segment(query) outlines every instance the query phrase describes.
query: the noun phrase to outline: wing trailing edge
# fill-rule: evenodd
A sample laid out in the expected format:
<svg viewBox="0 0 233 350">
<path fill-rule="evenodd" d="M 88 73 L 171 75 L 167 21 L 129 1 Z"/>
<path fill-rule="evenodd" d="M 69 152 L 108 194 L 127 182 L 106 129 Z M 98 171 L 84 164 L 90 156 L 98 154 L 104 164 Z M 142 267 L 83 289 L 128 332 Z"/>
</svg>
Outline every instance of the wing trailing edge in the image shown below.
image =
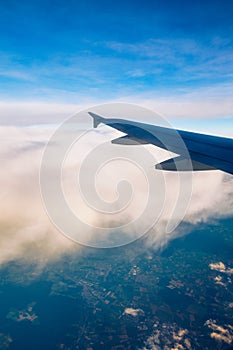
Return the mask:
<svg viewBox="0 0 233 350">
<path fill-rule="evenodd" d="M 189 159 L 181 156 L 177 156 L 179 157 L 172 158 L 162 162 L 155 165 L 155 169 L 161 170 L 172 171 L 202 171 L 211 170 L 215 170 L 217 169 L 213 167 L 194 160 L 193 159 Z"/>
<path fill-rule="evenodd" d="M 129 135 L 126 135 L 115 139 L 111 141 L 112 144 L 129 145 L 134 145 L 147 144 L 149 143 L 145 141 L 137 138 L 135 137 L 129 137 Z"/>
</svg>

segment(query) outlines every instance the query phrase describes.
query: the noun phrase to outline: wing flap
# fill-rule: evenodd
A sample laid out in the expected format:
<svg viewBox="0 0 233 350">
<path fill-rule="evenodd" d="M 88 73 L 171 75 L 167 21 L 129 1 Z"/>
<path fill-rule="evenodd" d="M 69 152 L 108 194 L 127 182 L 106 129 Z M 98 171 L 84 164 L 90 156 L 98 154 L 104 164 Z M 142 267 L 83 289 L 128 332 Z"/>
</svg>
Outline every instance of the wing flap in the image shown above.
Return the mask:
<svg viewBox="0 0 233 350">
<path fill-rule="evenodd" d="M 216 168 L 212 167 L 200 162 L 180 156 L 174 158 L 172 158 L 160 163 L 156 164 L 155 168 L 159 170 L 176 171 L 201 171 L 212 170 L 216 170 Z"/>
<path fill-rule="evenodd" d="M 127 145 L 134 145 L 147 144 L 149 143 L 144 140 L 139 139 L 134 137 L 131 137 L 127 135 L 120 137 L 115 139 L 110 142 L 114 144 Z"/>
</svg>

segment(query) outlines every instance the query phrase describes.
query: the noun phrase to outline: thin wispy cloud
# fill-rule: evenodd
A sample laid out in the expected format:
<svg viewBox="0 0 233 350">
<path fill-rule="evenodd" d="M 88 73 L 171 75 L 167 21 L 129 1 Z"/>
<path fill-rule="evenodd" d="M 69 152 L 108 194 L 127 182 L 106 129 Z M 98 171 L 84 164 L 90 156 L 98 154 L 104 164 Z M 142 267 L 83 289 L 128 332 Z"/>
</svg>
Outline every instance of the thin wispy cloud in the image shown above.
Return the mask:
<svg viewBox="0 0 233 350">
<path fill-rule="evenodd" d="M 5 71 L 0 71 L 0 77 L 3 77 L 13 79 L 20 80 L 33 81 L 34 79 L 34 77 L 29 74 L 24 72 L 25 71 L 9 70 L 11 71 L 3 70 Z"/>
<path fill-rule="evenodd" d="M 167 72 L 171 79 L 174 75 L 179 80 L 194 80 L 203 78 L 212 78 L 216 79 L 231 78 L 233 71 L 233 52 L 231 39 L 225 38 L 214 38 L 207 43 L 202 43 L 195 40 L 187 39 L 176 39 L 150 39 L 144 42 L 131 43 L 121 42 L 106 42 L 105 45 L 109 48 L 121 55 L 131 55 L 132 62 L 136 65 L 138 64 L 143 68 L 142 60 L 144 60 L 145 71 L 148 72 L 150 66 L 151 71 L 151 75 L 163 75 Z M 156 66 L 161 72 L 155 70 Z M 140 76 L 143 76 L 142 69 Z"/>
</svg>

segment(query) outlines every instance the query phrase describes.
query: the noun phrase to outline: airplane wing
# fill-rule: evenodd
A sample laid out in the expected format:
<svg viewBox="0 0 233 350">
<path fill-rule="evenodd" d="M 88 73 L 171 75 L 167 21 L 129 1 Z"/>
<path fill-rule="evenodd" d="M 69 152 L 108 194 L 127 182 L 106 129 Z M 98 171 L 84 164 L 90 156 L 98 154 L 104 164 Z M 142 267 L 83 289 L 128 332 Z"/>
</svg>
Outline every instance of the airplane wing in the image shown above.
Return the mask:
<svg viewBox="0 0 233 350">
<path fill-rule="evenodd" d="M 105 124 L 126 134 L 126 135 L 111 141 L 114 144 L 131 145 L 146 144 L 151 144 L 177 154 L 177 156 L 155 165 L 155 169 L 174 171 L 189 171 L 214 170 L 218 169 L 228 173 L 233 174 L 233 139 L 202 134 L 169 128 L 122 119 L 105 118 L 94 113 L 88 112 L 93 119 L 93 125 L 95 129 L 100 123 Z M 191 169 L 190 168 L 190 161 L 191 163 Z"/>
</svg>

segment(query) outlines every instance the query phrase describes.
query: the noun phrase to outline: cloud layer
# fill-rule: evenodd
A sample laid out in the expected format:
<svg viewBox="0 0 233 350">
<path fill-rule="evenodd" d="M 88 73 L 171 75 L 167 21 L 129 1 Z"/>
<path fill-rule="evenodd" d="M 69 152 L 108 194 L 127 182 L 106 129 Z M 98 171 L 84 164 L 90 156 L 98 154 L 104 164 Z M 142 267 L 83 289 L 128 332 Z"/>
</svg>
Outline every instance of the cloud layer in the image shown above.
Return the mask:
<svg viewBox="0 0 233 350">
<path fill-rule="evenodd" d="M 165 95 L 156 93 L 152 94 L 140 94 L 132 96 L 128 95 L 122 96 L 120 100 L 110 101 L 113 103 L 128 103 L 140 106 L 156 111 L 165 118 L 167 118 L 177 128 L 229 137 L 233 137 L 232 126 L 233 119 L 232 112 L 233 105 L 232 100 L 232 86 L 223 85 L 213 88 L 199 89 L 191 91 L 187 90 Z M 96 99 L 82 100 L 82 104 L 76 103 L 68 103 L 69 99 L 65 91 L 60 102 L 50 102 L 33 100 L 29 101 L 24 101 L 10 100 L 0 101 L 0 125 L 5 126 L 21 126 L 46 125 L 61 123 L 75 113 L 79 112 L 86 109 L 101 103 L 101 99 Z M 85 127 L 90 126 L 90 121 L 84 112 L 82 116 L 82 121 Z M 144 117 L 140 121 L 151 122 Z M 66 103 L 61 102 L 66 97 Z M 72 101 L 78 101 L 76 96 Z"/>
<path fill-rule="evenodd" d="M 32 128 L 26 127 L 19 128 L 0 126 L 1 148 L 0 155 L 2 167 L 0 175 L 1 190 L 0 217 L 1 232 L 0 239 L 0 264 L 17 258 L 32 259 L 37 259 L 42 263 L 50 259 L 57 259 L 61 254 L 78 250 L 78 246 L 60 234 L 50 222 L 42 203 L 40 194 L 39 175 L 42 154 L 47 141 L 51 135 L 52 129 L 43 127 Z M 209 219 L 233 214 L 232 207 L 232 178 L 217 171 L 205 173 L 196 173 L 193 177 L 193 192 L 190 204 L 184 220 L 189 223 L 205 222 Z M 165 173 L 167 192 L 165 210 L 158 226 L 153 230 L 149 243 L 159 248 L 181 233 L 177 230 L 170 235 L 164 236 L 164 228 L 173 206 L 172 200 L 176 189 L 174 185 L 176 174 Z M 138 192 L 136 202 L 132 203 L 127 213 L 128 216 L 133 215 L 137 212 L 145 188 L 143 184 L 143 177 L 138 176 L 137 181 Z M 104 195 L 107 200 L 111 201 L 113 194 L 112 188 L 105 180 L 98 183 L 100 193 Z M 67 164 L 69 170 L 74 171 L 74 165 L 78 163 L 77 158 L 71 157 Z M 107 227 L 113 221 L 121 221 L 119 213 L 116 218 L 112 217 L 104 222 Z M 114 178 L 117 167 L 106 169 L 109 177 Z M 127 166 L 125 176 L 132 177 L 132 169 Z M 95 222 L 102 223 L 102 217 L 95 213 Z M 160 151 L 153 150 L 156 159 L 161 158 L 161 153 L 155 153 Z M 94 131 L 92 137 L 100 138 L 98 131 Z M 68 176 L 68 190 L 73 190 Z M 91 147 L 91 138 L 84 147 Z M 123 221 L 128 217 L 123 215 Z M 102 136 L 109 130 L 105 130 Z"/>
</svg>

